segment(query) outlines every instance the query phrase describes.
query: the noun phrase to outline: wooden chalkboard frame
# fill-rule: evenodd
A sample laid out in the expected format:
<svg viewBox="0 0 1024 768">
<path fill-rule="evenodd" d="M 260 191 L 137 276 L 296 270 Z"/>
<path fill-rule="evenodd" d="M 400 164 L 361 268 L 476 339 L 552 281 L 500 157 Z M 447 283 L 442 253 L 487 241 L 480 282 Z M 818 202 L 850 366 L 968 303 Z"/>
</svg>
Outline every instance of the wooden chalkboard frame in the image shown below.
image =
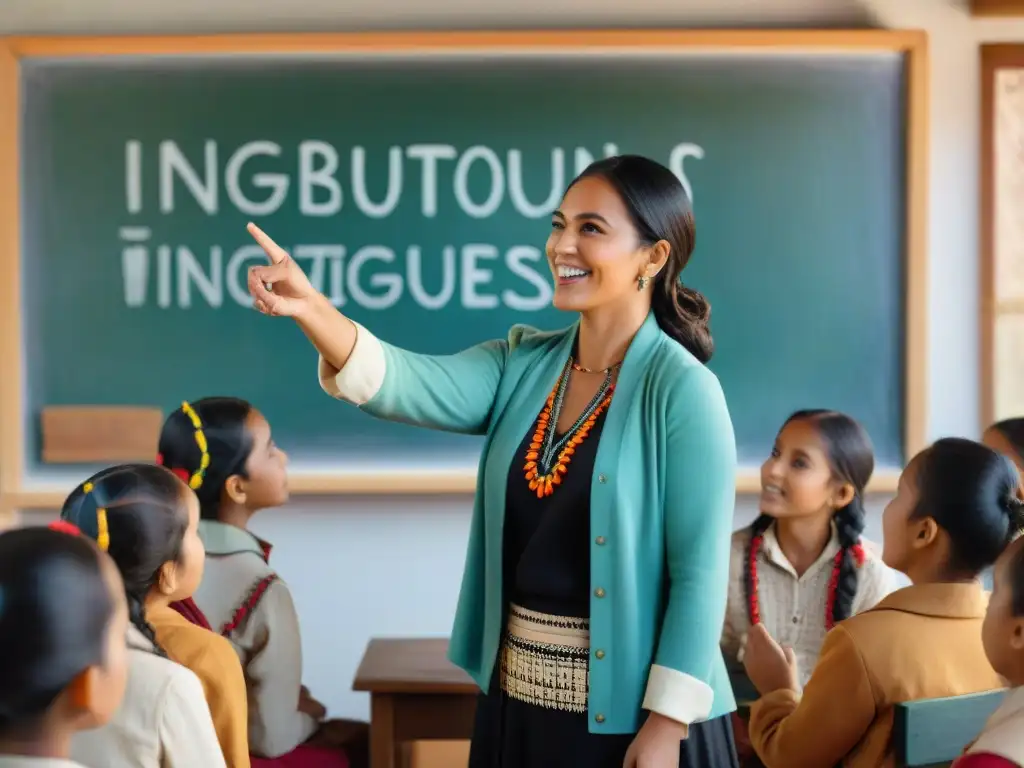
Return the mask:
<svg viewBox="0 0 1024 768">
<path fill-rule="evenodd" d="M 998 301 L 995 279 L 998 273 L 996 249 L 996 193 L 995 163 L 996 145 L 995 84 L 997 73 L 1004 69 L 1024 69 L 1024 44 L 985 44 L 980 47 L 980 107 L 981 115 L 979 181 L 979 286 L 980 320 L 979 324 L 980 380 L 980 407 L 981 429 L 985 429 L 1000 417 L 996 408 L 996 327 L 1000 317 L 1009 314 L 1024 314 L 1024 302 L 1017 300 Z"/>
<path fill-rule="evenodd" d="M 5 364 L 0 380 L 0 522 L 19 509 L 59 507 L 67 489 L 37 488 L 26 485 L 24 446 L 24 371 L 21 324 L 20 98 L 20 61 L 24 59 L 124 56 L 176 56 L 308 54 L 354 54 L 370 56 L 406 53 L 442 55 L 488 53 L 519 55 L 584 52 L 613 55 L 625 51 L 651 53 L 681 51 L 766 52 L 817 54 L 876 51 L 903 53 L 907 68 L 906 106 L 905 377 L 905 454 L 912 455 L 927 444 L 927 260 L 929 97 L 928 42 L 926 32 L 913 30 L 629 30 L 569 31 L 468 31 L 95 37 L 11 37 L 0 40 L 0 267 L 5 280 L 0 281 L 0 358 Z M 297 475 L 289 481 L 296 494 L 470 494 L 475 488 L 475 470 L 456 472 Z M 876 473 L 870 490 L 894 491 L 898 474 L 890 470 Z M 745 468 L 737 478 L 740 493 L 759 490 L 758 474 Z"/>
</svg>

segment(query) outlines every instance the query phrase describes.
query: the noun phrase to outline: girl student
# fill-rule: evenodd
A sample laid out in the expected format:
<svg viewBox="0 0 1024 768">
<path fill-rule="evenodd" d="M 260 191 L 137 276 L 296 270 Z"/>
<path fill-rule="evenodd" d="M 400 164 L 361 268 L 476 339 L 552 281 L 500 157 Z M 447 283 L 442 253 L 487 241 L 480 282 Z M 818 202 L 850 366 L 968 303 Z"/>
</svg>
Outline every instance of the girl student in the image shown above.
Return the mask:
<svg viewBox="0 0 1024 768">
<path fill-rule="evenodd" d="M 1024 473 L 1024 418 L 1017 417 L 1002 420 L 993 424 L 985 430 L 982 439 L 984 444 L 1002 453 L 1012 459 L 1020 471 Z"/>
<path fill-rule="evenodd" d="M 837 622 L 874 605 L 894 589 L 892 573 L 860 538 L 865 524 L 863 494 L 874 468 L 873 449 L 868 435 L 857 422 L 845 414 L 828 410 L 802 410 L 791 415 L 782 425 L 769 456 L 761 468 L 760 514 L 750 526 L 733 534 L 730 564 L 730 588 L 721 646 L 730 665 L 738 668 L 749 627 L 759 624 L 779 643 L 793 648 L 798 664 L 801 686 L 809 678 L 827 633 Z"/>
<path fill-rule="evenodd" d="M 889 594 L 879 605 L 843 621 L 828 633 L 814 671 L 801 694 L 793 651 L 783 649 L 760 625 L 751 628 L 743 659 L 749 677 L 763 697 L 751 706 L 750 735 L 753 747 L 767 768 L 796 768 L 841 764 L 850 768 L 870 768 L 893 764 L 893 705 L 899 702 L 960 695 L 1001 688 L 1003 683 L 986 656 L 981 635 L 987 600 L 979 578 L 982 571 L 992 565 L 1021 529 L 1024 518 L 1017 496 L 1018 474 L 1010 460 L 978 442 L 947 437 L 919 453 L 902 472 L 896 495 L 883 512 L 884 563 L 908 576 L 912 585 Z"/>
<path fill-rule="evenodd" d="M 169 699 L 164 703 L 178 709 L 160 729 L 148 730 L 142 719 L 157 716 L 142 706 L 125 711 L 120 722 L 120 737 L 135 739 L 138 749 L 150 755 L 159 752 L 165 755 L 163 766 L 182 749 L 196 750 L 180 765 L 226 765 L 232 768 L 246 768 L 250 765 L 246 728 L 247 711 L 244 678 L 236 655 L 226 640 L 193 625 L 170 608 L 170 602 L 191 596 L 202 576 L 205 555 L 198 534 L 199 503 L 186 484 L 166 469 L 147 464 L 125 464 L 102 470 L 74 489 L 63 504 L 61 518 L 77 526 L 109 553 L 123 577 L 136 649 L 167 657 L 191 671 L 202 685 L 206 707 L 190 693 L 195 689 L 178 674 L 179 694 L 160 689 Z M 138 695 L 152 695 L 153 690 L 140 680 Z M 159 671 L 151 662 L 147 667 L 155 674 L 168 675 L 166 667 Z M 211 739 L 206 720 L 211 716 L 216 742 Z M 147 732 L 150 739 L 161 744 L 145 743 Z M 102 765 L 107 766 L 106 754 L 102 752 Z M 82 748 L 97 748 L 95 741 Z"/>
<path fill-rule="evenodd" d="M 207 567 L 191 606 L 181 606 L 181 613 L 227 638 L 243 662 L 249 701 L 249 742 L 254 766 L 286 766 L 298 768 L 327 768 L 348 764 L 344 747 L 359 754 L 365 750 L 366 725 L 335 720 L 324 723 L 325 709 L 301 684 L 302 660 L 299 622 L 289 589 L 268 564 L 272 546 L 247 530 L 250 519 L 259 510 L 283 505 L 288 499 L 286 453 L 274 443 L 267 419 L 247 401 L 229 397 L 211 397 L 184 404 L 167 418 L 160 436 L 158 461 L 189 482 L 198 496 L 200 511 L 199 533 L 207 552 Z"/>
<path fill-rule="evenodd" d="M 760 624 L 779 642 L 793 649 L 797 659 L 801 685 L 805 684 L 815 664 L 827 631 L 837 622 L 876 603 L 893 589 L 891 572 L 860 538 L 866 520 L 862 497 L 875 465 L 870 437 L 854 419 L 836 411 L 814 409 L 794 412 L 782 425 L 768 458 L 761 467 L 760 514 L 751 525 L 733 534 L 730 563 L 729 594 L 721 644 L 731 671 L 742 673 L 743 648 L 750 626 Z M 743 716 L 736 712 L 733 721 L 738 751 L 743 765 L 756 766 Z"/>
<path fill-rule="evenodd" d="M 1024 664 L 1024 538 L 1017 538 L 998 559 L 994 568 L 993 587 L 982 628 L 982 639 L 986 654 L 993 667 L 1011 687 L 1002 703 L 990 717 L 980 735 L 967 748 L 964 755 L 953 763 L 952 768 L 1024 768 Z"/>
<path fill-rule="evenodd" d="M 74 768 L 80 765 L 69 760 L 74 733 L 101 725 L 111 718 L 122 699 L 128 674 L 124 639 L 128 624 L 128 612 L 121 579 L 112 562 L 71 526 L 57 522 L 50 528 L 22 528 L 0 533 L 0 768 Z"/>
</svg>

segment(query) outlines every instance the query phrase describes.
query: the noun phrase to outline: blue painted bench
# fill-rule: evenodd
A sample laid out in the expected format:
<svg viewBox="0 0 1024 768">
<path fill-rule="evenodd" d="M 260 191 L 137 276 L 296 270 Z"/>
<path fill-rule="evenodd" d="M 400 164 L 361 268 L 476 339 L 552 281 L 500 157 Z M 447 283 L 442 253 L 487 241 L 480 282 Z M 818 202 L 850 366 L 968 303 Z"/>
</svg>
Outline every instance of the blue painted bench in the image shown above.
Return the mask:
<svg viewBox="0 0 1024 768">
<path fill-rule="evenodd" d="M 896 751 L 897 766 L 901 768 L 929 768 L 947 765 L 959 756 L 964 748 L 978 736 L 988 718 L 1003 700 L 1006 690 L 997 690 L 982 693 L 901 703 L 895 706 L 893 741 Z"/>
</svg>

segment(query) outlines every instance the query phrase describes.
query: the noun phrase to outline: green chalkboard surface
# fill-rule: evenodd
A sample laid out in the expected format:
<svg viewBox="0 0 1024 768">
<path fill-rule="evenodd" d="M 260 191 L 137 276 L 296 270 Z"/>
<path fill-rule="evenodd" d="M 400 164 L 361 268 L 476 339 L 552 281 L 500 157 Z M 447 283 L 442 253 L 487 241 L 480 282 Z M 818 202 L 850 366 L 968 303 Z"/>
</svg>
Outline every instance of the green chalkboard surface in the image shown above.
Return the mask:
<svg viewBox="0 0 1024 768">
<path fill-rule="evenodd" d="M 184 399 L 226 393 L 248 398 L 266 413 L 295 467 L 468 466 L 478 452 L 479 440 L 382 423 L 329 399 L 317 386 L 315 354 L 293 323 L 261 317 L 249 307 L 244 268 L 262 257 L 244 230 L 253 219 L 289 249 L 339 307 L 387 341 L 425 352 L 450 352 L 505 333 L 514 322 L 555 329 L 574 320 L 549 308 L 551 281 L 542 252 L 552 210 L 568 180 L 592 158 L 621 151 L 648 155 L 674 168 L 693 195 L 698 228 L 697 250 L 684 278 L 711 300 L 717 351 L 712 363 L 726 390 L 744 464 L 760 463 L 784 417 L 796 407 L 836 407 L 859 417 L 875 441 L 879 465 L 899 466 L 904 458 L 905 64 L 897 54 L 747 54 L 543 57 L 127 58 L 28 60 L 22 64 L 23 317 L 28 471 L 46 476 L 39 453 L 38 416 L 43 406 L 64 404 L 157 405 L 170 410 Z"/>
</svg>

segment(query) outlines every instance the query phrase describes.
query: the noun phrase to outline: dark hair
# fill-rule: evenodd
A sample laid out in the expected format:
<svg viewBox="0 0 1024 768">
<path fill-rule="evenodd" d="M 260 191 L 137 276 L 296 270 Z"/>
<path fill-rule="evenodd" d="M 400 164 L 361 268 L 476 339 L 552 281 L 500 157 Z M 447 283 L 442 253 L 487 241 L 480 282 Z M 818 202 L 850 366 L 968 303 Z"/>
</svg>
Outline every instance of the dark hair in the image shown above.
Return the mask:
<svg viewBox="0 0 1024 768">
<path fill-rule="evenodd" d="M 913 518 L 930 517 L 950 535 L 952 551 L 948 567 L 950 574 L 975 577 L 993 564 L 1006 547 L 1020 532 L 1024 524 L 1021 502 L 1018 498 L 1019 474 L 1012 460 L 980 443 L 964 438 L 945 438 L 937 441 L 916 456 L 918 503 L 913 513 Z"/>
<path fill-rule="evenodd" d="M 39 527 L 12 529 L 0 535 L 0 703 L 0 732 L 30 723 L 43 715 L 57 698 L 81 672 L 104 661 L 108 627 L 114 612 L 114 604 L 101 570 L 100 553 L 95 545 L 83 537 Z"/>
<path fill-rule="evenodd" d="M 132 624 L 152 642 L 157 652 L 163 655 L 145 615 L 145 599 L 157 581 L 160 569 L 165 563 L 179 561 L 188 520 L 185 504 L 187 489 L 180 480 L 164 468 L 148 464 L 125 464 L 102 470 L 74 489 L 65 501 L 60 517 L 78 526 L 84 534 L 95 540 L 102 539 L 102 526 L 106 529 L 106 550 L 117 566 L 123 579 Z"/>
<path fill-rule="evenodd" d="M 995 423 L 990 427 L 1002 435 L 1013 448 L 1019 458 L 1024 459 L 1024 418 L 1018 417 L 1003 420 Z"/>
<path fill-rule="evenodd" d="M 869 436 L 857 421 L 843 413 L 825 409 L 809 409 L 795 412 L 784 422 L 783 427 L 794 421 L 807 421 L 813 424 L 825 445 L 830 467 L 834 478 L 854 486 L 854 495 L 850 503 L 834 512 L 834 519 L 841 549 L 836 558 L 831 591 L 827 598 L 825 623 L 827 628 L 851 615 L 858 582 L 858 570 L 865 557 L 860 538 L 865 526 L 865 512 L 863 495 L 874 469 L 873 447 Z M 757 595 L 755 586 L 756 576 L 754 563 L 764 533 L 774 520 L 771 516 L 760 514 L 751 525 L 751 537 L 744 568 L 744 586 L 752 619 Z"/>
<path fill-rule="evenodd" d="M 254 408 L 246 400 L 230 397 L 208 397 L 187 404 L 200 420 L 208 449 L 209 463 L 200 486 L 195 490 L 200 502 L 201 518 L 209 520 L 218 519 L 224 486 L 229 477 L 237 475 L 245 476 L 245 465 L 253 448 L 253 439 L 245 423 Z M 179 409 L 169 415 L 164 424 L 159 441 L 159 462 L 173 471 L 182 471 L 181 475 L 191 475 L 201 468 L 202 454 L 196 440 L 196 427 L 185 409 Z"/>
<path fill-rule="evenodd" d="M 689 261 L 695 246 L 695 221 L 691 203 L 681 182 L 668 168 L 648 158 L 635 155 L 622 155 L 592 162 L 569 186 L 569 190 L 580 180 L 591 177 L 599 177 L 610 183 L 622 199 L 642 243 L 651 246 L 664 239 L 669 245 L 670 251 L 667 262 L 655 279 L 652 296 L 652 309 L 661 328 L 703 363 L 708 362 L 713 355 L 714 346 L 709 326 L 711 306 L 704 296 L 697 291 L 682 284 L 680 276 Z"/>
</svg>

